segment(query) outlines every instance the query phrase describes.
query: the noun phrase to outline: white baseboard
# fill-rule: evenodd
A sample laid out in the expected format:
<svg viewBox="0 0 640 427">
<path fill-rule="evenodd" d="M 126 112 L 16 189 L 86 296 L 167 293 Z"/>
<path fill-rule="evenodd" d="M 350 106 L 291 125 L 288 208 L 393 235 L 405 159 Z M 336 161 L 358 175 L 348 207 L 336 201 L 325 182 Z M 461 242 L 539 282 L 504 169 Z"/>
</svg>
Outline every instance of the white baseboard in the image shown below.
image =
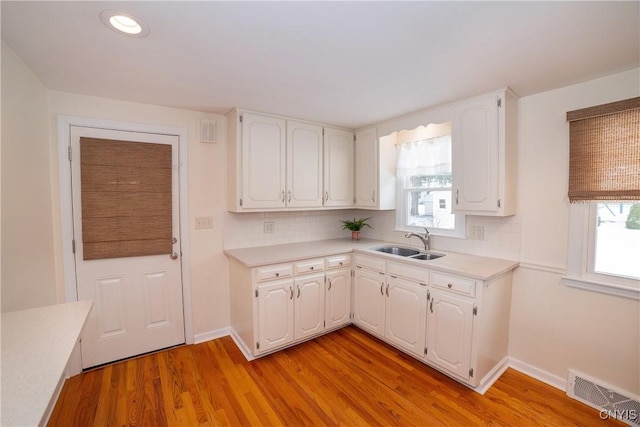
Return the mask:
<svg viewBox="0 0 640 427">
<path fill-rule="evenodd" d="M 198 344 L 204 342 L 230 335 L 230 327 L 226 327 L 222 328 L 212 331 L 210 331 L 194 335 L 194 344 Z"/>
<path fill-rule="evenodd" d="M 251 353 L 250 349 L 246 347 L 246 346 L 243 341 L 236 333 L 233 329 L 234 328 L 230 328 L 230 335 L 236 345 L 240 350 L 243 354 L 247 361 L 251 361 L 257 358 L 251 354 Z"/>
<path fill-rule="evenodd" d="M 511 357 L 509 359 L 509 367 L 514 369 L 537 380 L 541 381 L 558 389 L 566 392 L 567 386 L 567 379 L 555 375 L 529 364 Z"/>
<path fill-rule="evenodd" d="M 484 395 L 487 391 L 501 376 L 509 367 L 509 359 L 506 355 L 497 365 L 482 378 L 480 382 L 481 386 L 474 388 L 475 391 L 482 395 Z"/>
</svg>

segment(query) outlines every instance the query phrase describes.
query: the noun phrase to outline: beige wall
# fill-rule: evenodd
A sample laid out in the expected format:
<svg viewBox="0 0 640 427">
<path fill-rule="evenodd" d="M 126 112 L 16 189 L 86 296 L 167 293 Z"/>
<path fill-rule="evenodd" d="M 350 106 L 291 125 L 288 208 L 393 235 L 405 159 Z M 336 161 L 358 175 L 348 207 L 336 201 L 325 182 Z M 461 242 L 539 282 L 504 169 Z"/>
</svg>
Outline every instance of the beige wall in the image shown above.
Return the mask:
<svg viewBox="0 0 640 427">
<path fill-rule="evenodd" d="M 20 60 L 9 46 L 2 42 L 2 93 L 2 137 L 1 171 L 2 192 L 1 207 L 2 211 L 1 306 L 3 312 L 52 304 L 56 304 L 56 297 L 53 230 L 54 226 L 51 213 L 51 176 L 47 113 L 47 90 L 26 65 Z"/>
<path fill-rule="evenodd" d="M 543 93 L 521 98 L 519 106 L 520 157 L 519 174 L 520 214 L 522 223 L 521 260 L 525 266 L 518 269 L 514 277 L 510 338 L 510 356 L 566 381 L 567 369 L 572 368 L 633 393 L 640 394 L 640 305 L 638 301 L 567 287 L 561 279 L 566 270 L 569 216 L 569 204 L 567 199 L 569 134 L 566 112 L 577 109 L 633 97 L 640 96 L 640 69 L 630 71 Z"/>
</svg>

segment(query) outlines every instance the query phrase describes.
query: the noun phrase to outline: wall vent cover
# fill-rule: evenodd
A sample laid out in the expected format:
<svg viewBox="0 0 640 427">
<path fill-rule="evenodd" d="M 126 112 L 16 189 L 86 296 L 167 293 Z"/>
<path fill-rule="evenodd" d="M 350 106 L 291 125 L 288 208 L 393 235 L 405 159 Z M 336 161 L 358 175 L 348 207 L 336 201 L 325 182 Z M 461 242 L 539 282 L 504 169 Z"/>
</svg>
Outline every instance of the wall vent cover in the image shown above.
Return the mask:
<svg viewBox="0 0 640 427">
<path fill-rule="evenodd" d="M 567 387 L 567 395 L 572 398 L 601 411 L 600 418 L 614 418 L 627 424 L 633 426 L 640 426 L 640 398 L 634 396 L 630 393 L 613 387 L 603 382 L 573 370 L 569 370 L 569 375 Z"/>
<path fill-rule="evenodd" d="M 201 138 L 201 142 L 208 143 L 216 143 L 216 124 L 214 121 L 206 120 L 201 120 L 201 133 L 200 131 Z"/>
</svg>

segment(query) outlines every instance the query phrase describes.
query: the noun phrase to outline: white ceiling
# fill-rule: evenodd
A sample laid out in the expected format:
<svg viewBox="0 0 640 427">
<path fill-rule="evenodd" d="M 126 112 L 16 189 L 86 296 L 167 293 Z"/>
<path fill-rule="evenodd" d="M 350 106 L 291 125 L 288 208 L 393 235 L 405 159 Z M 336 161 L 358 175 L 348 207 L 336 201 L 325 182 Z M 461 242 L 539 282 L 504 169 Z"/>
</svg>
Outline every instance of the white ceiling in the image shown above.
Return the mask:
<svg viewBox="0 0 640 427">
<path fill-rule="evenodd" d="M 1 1 L 2 36 L 49 89 L 223 114 L 235 106 L 352 128 L 507 86 L 522 96 L 572 84 L 632 68 L 640 65 L 640 2 L 196 2 L 185 1 L 163 2 L 49 2 Z M 139 16 L 152 30 L 147 38 L 130 38 L 106 28 L 100 20 L 100 12 L 111 8 Z"/>
</svg>

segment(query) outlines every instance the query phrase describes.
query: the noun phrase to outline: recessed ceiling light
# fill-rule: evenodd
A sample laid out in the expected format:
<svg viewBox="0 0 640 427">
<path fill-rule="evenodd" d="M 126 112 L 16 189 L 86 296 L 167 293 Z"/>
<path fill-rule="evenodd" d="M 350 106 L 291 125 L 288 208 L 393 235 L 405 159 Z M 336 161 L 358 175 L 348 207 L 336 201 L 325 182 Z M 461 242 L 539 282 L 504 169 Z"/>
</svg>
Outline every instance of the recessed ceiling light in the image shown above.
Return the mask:
<svg viewBox="0 0 640 427">
<path fill-rule="evenodd" d="M 129 14 L 123 12 L 111 10 L 102 11 L 100 15 L 102 22 L 111 29 L 125 35 L 133 37 L 143 37 L 149 34 L 150 31 L 147 25 L 139 19 Z"/>
</svg>

